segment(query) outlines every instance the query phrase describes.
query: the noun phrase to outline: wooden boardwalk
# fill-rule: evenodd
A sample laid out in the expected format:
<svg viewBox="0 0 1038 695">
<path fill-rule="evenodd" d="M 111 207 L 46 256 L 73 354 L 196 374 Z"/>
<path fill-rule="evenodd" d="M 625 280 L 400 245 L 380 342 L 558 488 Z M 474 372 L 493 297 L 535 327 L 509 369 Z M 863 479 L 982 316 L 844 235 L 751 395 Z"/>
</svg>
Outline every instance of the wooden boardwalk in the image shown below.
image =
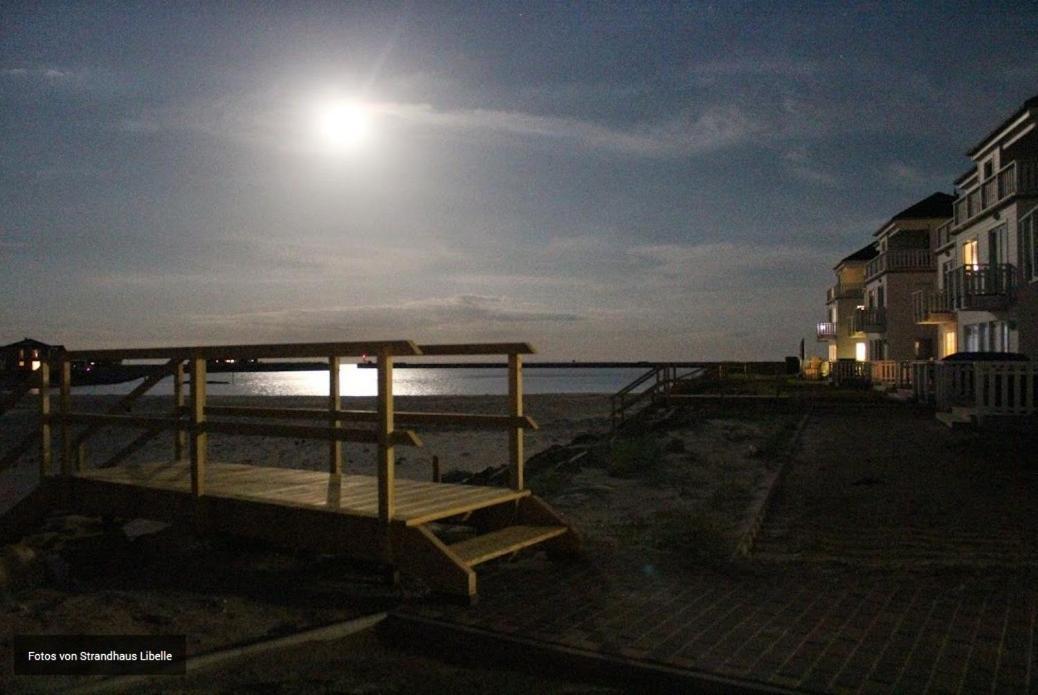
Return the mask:
<svg viewBox="0 0 1038 695">
<path fill-rule="evenodd" d="M 363 475 L 333 476 L 327 473 L 304 470 L 209 462 L 207 473 L 207 496 L 270 503 L 284 506 L 317 509 L 343 515 L 378 518 L 378 482 L 376 477 Z M 455 516 L 487 507 L 513 502 L 530 494 L 529 490 L 517 491 L 499 488 L 397 479 L 395 483 L 396 508 L 391 521 L 409 526 L 415 526 Z M 81 489 L 91 485 L 96 489 L 104 488 L 107 495 L 132 495 L 142 488 L 165 491 L 181 495 L 191 495 L 190 465 L 186 462 L 176 463 L 133 465 L 85 471 L 78 476 L 77 487 Z"/>
<path fill-rule="evenodd" d="M 42 362 L 34 379 L 0 406 L 0 414 L 36 386 L 39 394 L 39 428 L 0 461 L 0 470 L 39 442 L 41 487 L 0 520 L 0 532 L 42 515 L 54 505 L 87 515 L 149 519 L 191 524 L 201 532 L 222 532 L 266 540 L 288 547 L 343 554 L 382 564 L 425 580 L 433 589 L 471 600 L 476 596 L 476 565 L 538 544 L 557 553 L 576 553 L 580 541 L 571 527 L 525 487 L 523 431 L 537 424 L 523 413 L 522 355 L 534 351 L 525 343 L 426 345 L 400 341 L 212 346 L 66 352 L 52 364 Z M 395 412 L 393 398 L 393 363 L 395 356 L 503 355 L 508 355 L 508 412 L 497 415 L 465 413 Z M 397 429 L 396 424 L 416 427 L 447 424 L 503 430 L 510 459 L 509 488 L 480 487 L 396 479 L 395 447 L 421 445 L 421 438 L 411 429 Z M 209 406 L 206 392 L 206 365 L 231 360 L 316 358 L 326 358 L 330 382 L 326 409 Z M 208 437 L 221 435 L 285 437 L 326 441 L 328 448 L 328 471 L 313 471 L 212 462 L 208 457 Z M 105 413 L 75 411 L 72 406 L 71 360 L 163 360 L 150 375 Z M 341 358 L 377 355 L 377 407 L 374 411 L 342 410 L 339 379 Z M 88 466 L 87 442 L 102 429 L 115 426 L 141 429 L 140 434 L 106 462 Z M 375 444 L 376 476 L 342 474 L 342 441 Z M 130 415 L 134 401 L 165 378 L 173 379 L 173 397 L 166 415 Z M 172 432 L 171 462 L 126 464 L 145 444 L 165 432 Z M 437 535 L 443 522 L 469 527 L 471 536 L 449 544 Z M 57 371 L 59 395 L 56 412 L 51 406 L 50 371 Z M 52 430 L 58 433 L 60 472 L 52 471 Z"/>
</svg>

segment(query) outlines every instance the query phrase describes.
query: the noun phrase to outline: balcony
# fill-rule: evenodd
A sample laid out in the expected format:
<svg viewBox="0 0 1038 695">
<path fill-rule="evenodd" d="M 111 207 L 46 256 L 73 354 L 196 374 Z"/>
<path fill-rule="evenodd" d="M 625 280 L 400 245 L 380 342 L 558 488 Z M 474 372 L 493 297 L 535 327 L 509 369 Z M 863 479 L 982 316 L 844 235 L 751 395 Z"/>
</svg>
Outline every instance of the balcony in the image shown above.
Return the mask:
<svg viewBox="0 0 1038 695">
<path fill-rule="evenodd" d="M 885 331 L 885 308 L 864 308 L 858 309 L 852 314 L 852 324 L 851 328 L 852 334 L 859 333 L 881 333 Z"/>
<path fill-rule="evenodd" d="M 970 189 L 962 191 L 954 204 L 954 224 L 956 228 L 964 226 L 983 213 L 1018 194 L 1038 194 L 1038 160 L 1024 159 L 1011 162 L 990 177 Z"/>
<path fill-rule="evenodd" d="M 955 321 L 954 309 L 949 292 L 941 290 L 926 289 L 912 292 L 914 320 L 918 324 L 937 324 Z"/>
<path fill-rule="evenodd" d="M 836 340 L 837 336 L 837 324 L 834 322 L 819 322 L 816 329 L 817 341 L 820 342 L 828 342 Z"/>
<path fill-rule="evenodd" d="M 874 277 L 882 273 L 896 271 L 931 272 L 936 270 L 935 258 L 929 249 L 891 249 L 882 253 L 867 263 L 865 273 L 867 279 Z"/>
<path fill-rule="evenodd" d="M 864 285 L 861 283 L 838 283 L 828 288 L 827 293 L 827 305 L 838 299 L 848 299 L 861 300 L 864 295 Z"/>
<path fill-rule="evenodd" d="M 948 272 L 945 277 L 945 288 L 953 308 L 969 310 L 997 310 L 1006 308 L 1014 299 L 1015 281 L 1015 267 L 1009 264 L 976 264 L 960 266 Z"/>
</svg>

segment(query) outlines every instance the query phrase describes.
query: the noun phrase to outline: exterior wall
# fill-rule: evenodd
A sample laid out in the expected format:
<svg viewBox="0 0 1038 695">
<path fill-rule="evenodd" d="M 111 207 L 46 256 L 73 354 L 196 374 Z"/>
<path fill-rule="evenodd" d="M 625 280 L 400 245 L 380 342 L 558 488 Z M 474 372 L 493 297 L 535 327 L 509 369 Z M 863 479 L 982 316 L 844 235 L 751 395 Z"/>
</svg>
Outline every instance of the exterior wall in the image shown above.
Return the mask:
<svg viewBox="0 0 1038 695">
<path fill-rule="evenodd" d="M 964 258 L 963 246 L 971 240 L 976 240 L 980 262 L 985 264 L 990 256 L 990 231 L 1004 225 L 1006 258 L 1002 262 L 1012 265 L 1016 270 L 1016 286 L 1013 299 L 1005 309 L 987 311 L 957 310 L 959 350 L 968 350 L 967 335 L 971 326 L 996 322 L 1005 322 L 1008 327 L 1009 339 L 1008 351 L 1027 353 L 1032 359 L 1038 359 L 1038 285 L 1023 278 L 1018 219 L 1033 209 L 1038 201 L 1032 200 L 1016 200 L 979 219 L 956 234 L 955 267 L 961 266 Z"/>
<path fill-rule="evenodd" d="M 829 304 L 829 320 L 835 322 L 837 327 L 836 352 L 836 359 L 856 359 L 856 344 L 865 338 L 855 338 L 851 333 L 851 323 L 853 314 L 863 301 L 856 298 L 839 298 Z M 844 263 L 838 266 L 835 272 L 838 284 L 849 286 L 856 285 L 861 286 L 864 282 L 864 262 L 854 261 Z"/>
</svg>

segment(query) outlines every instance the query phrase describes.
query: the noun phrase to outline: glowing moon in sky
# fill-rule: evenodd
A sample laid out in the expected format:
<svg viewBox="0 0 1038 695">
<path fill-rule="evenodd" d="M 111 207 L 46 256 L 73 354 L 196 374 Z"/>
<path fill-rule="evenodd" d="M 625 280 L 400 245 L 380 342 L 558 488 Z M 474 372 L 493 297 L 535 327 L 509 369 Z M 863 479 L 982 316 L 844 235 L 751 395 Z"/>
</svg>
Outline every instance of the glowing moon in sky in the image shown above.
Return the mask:
<svg viewBox="0 0 1038 695">
<path fill-rule="evenodd" d="M 371 113 L 369 108 L 360 102 L 343 100 L 327 103 L 318 110 L 317 124 L 318 134 L 323 144 L 331 151 L 344 151 L 357 149 L 369 139 L 371 127 Z"/>
</svg>

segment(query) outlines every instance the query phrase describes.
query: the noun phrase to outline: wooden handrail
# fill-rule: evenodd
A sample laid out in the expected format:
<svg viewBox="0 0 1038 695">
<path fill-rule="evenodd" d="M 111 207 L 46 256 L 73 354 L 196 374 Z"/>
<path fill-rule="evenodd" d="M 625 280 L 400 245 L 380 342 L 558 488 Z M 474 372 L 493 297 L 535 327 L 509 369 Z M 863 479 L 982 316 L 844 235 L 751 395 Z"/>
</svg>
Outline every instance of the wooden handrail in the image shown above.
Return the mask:
<svg viewBox="0 0 1038 695">
<path fill-rule="evenodd" d="M 469 355 L 518 354 L 536 354 L 536 349 L 528 343 L 463 343 L 459 344 L 422 344 L 418 346 L 421 355 L 428 356 Z"/>
<path fill-rule="evenodd" d="M 261 424 L 226 421 L 205 420 L 196 428 L 188 421 L 173 417 L 70 412 L 63 415 L 57 414 L 50 415 L 47 420 L 51 422 L 63 420 L 73 423 L 142 428 L 150 430 L 180 430 L 252 436 L 263 436 L 371 443 L 378 443 L 378 433 L 372 430 L 350 429 L 282 424 Z M 409 446 L 421 446 L 421 440 L 410 430 L 398 430 L 390 434 L 394 444 Z M 327 411 L 322 411 L 323 416 L 327 417 Z"/>
<path fill-rule="evenodd" d="M 246 417 L 278 419 L 325 420 L 333 419 L 337 421 L 377 422 L 378 418 L 377 410 L 341 410 L 332 415 L 328 410 L 304 408 L 274 408 L 243 406 L 207 406 L 205 410 L 207 415 L 230 417 Z M 400 424 L 423 425 L 456 424 L 487 429 L 507 429 L 511 427 L 520 427 L 539 430 L 538 424 L 529 416 L 516 417 L 505 415 L 435 412 L 395 411 L 395 421 Z"/>
<path fill-rule="evenodd" d="M 82 350 L 68 351 L 66 354 L 70 360 L 96 359 L 100 360 L 121 359 L 241 359 L 327 357 L 331 355 L 346 357 L 356 357 L 383 352 L 393 355 L 422 355 L 421 351 L 413 341 L 407 340 L 384 341 L 264 344 L 240 344 L 217 346 L 189 346 L 117 349 Z"/>
</svg>

